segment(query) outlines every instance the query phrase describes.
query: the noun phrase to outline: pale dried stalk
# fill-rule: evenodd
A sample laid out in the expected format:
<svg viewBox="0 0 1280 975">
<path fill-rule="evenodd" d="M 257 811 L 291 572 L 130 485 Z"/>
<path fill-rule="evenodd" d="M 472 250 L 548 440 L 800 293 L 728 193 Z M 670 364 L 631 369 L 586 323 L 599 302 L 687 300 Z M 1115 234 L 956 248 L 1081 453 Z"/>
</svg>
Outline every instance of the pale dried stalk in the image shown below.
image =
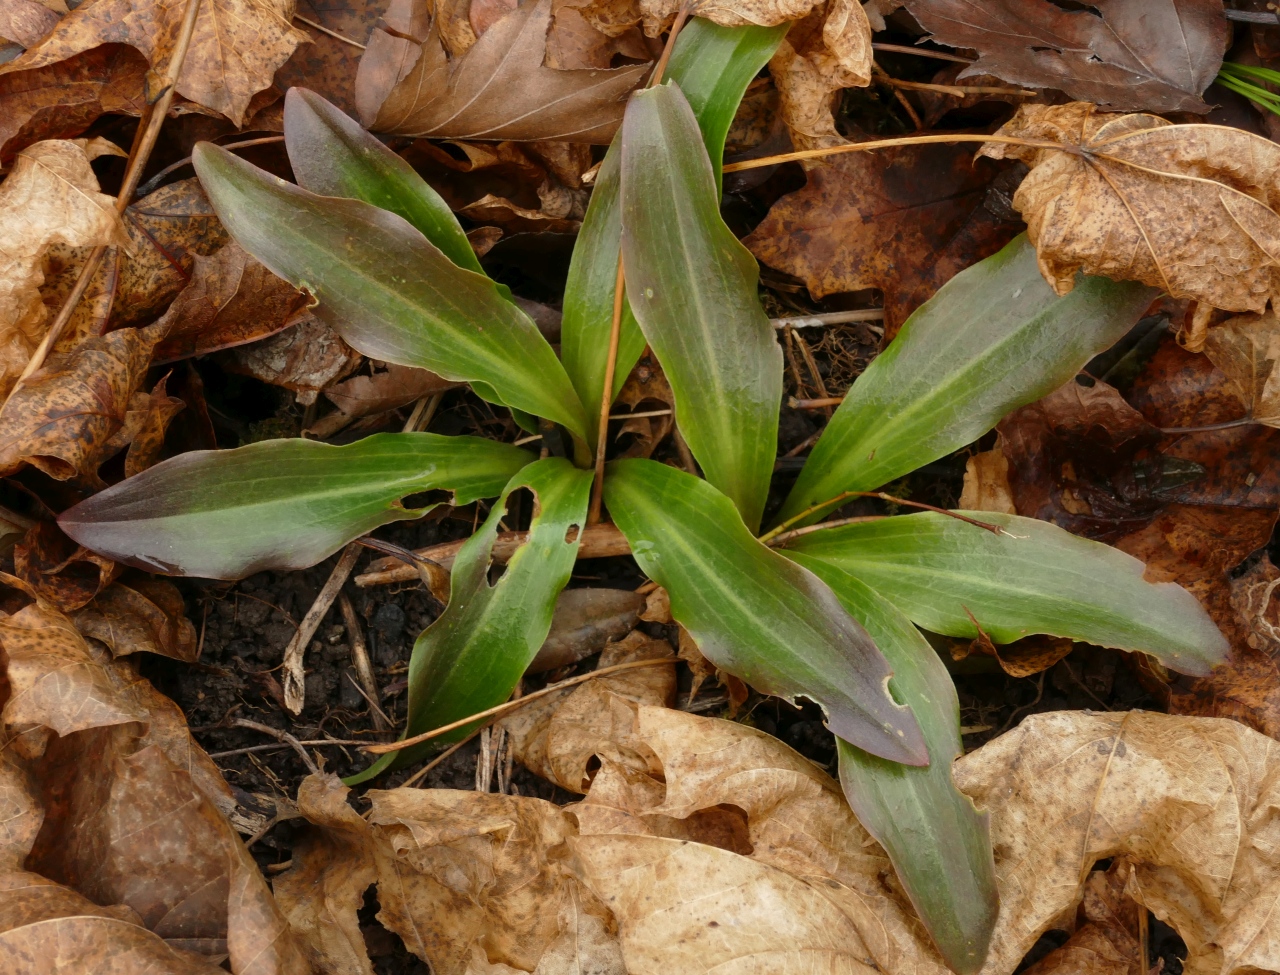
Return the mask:
<svg viewBox="0 0 1280 975">
<path fill-rule="evenodd" d="M 338 599 L 348 638 L 354 670 L 359 681 L 371 706 L 372 718 L 375 729 L 381 731 L 392 727 L 390 720 L 377 704 L 380 694 L 374 674 L 361 624 L 349 597 L 343 592 L 339 592 Z"/>
<path fill-rule="evenodd" d="M 1008 136 L 975 134 L 949 134 L 923 135 L 840 145 L 809 150 L 799 151 L 726 164 L 722 171 L 728 173 L 851 152 L 871 151 L 879 149 L 928 144 L 946 144 L 967 142 L 996 143 L 1047 149 L 1079 154 L 1071 145 L 1043 140 L 1031 140 Z"/>
<path fill-rule="evenodd" d="M 306 648 L 354 567 L 362 547 L 357 541 L 347 545 L 325 584 L 300 624 L 297 631 L 285 650 L 282 665 L 283 679 L 282 683 L 285 706 L 294 715 L 300 714 L 305 703 L 305 686 L 304 659 Z"/>
</svg>

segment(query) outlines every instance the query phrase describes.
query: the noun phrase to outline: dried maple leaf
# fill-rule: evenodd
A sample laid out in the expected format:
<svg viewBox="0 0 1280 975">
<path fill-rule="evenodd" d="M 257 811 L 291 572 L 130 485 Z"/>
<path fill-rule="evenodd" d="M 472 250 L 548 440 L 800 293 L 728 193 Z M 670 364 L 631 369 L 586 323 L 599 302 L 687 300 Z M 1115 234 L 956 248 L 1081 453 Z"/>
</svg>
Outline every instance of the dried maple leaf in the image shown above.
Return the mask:
<svg viewBox="0 0 1280 975">
<path fill-rule="evenodd" d="M 1280 358 L 1280 321 L 1274 309 L 1262 315 L 1237 316 L 1211 329 L 1206 338 L 1204 351 L 1207 356 L 1231 381 L 1248 417 L 1258 423 L 1280 428 L 1280 377 L 1276 373 L 1276 365 Z"/>
<path fill-rule="evenodd" d="M 543 65 L 552 0 L 526 0 L 525 4 L 498 21 L 462 55 L 450 60 L 441 37 L 441 18 L 437 18 L 423 42 L 407 50 L 402 38 L 376 32 L 362 61 L 356 98 L 362 121 L 369 129 L 405 135 L 493 140 L 554 140 L 607 144 L 621 120 L 625 96 L 641 82 L 648 69 L 644 64 L 609 70 L 559 70 Z M 413 36 L 413 32 L 393 23 L 401 35 Z M 380 35 L 401 43 L 379 43 Z"/>
<path fill-rule="evenodd" d="M 1079 272 L 1148 283 L 1173 295 L 1227 310 L 1263 312 L 1280 285 L 1280 145 L 1241 129 L 1197 124 L 1175 125 L 1153 115 L 1099 114 L 1091 104 L 1072 103 L 1058 106 L 1026 105 L 997 134 L 1061 145 L 1063 149 L 987 144 L 979 152 L 985 156 L 1022 159 L 1033 167 L 1012 200 L 1026 220 L 1043 275 L 1059 295 L 1070 291 Z"/>
<path fill-rule="evenodd" d="M 1071 97 L 1118 109 L 1208 112 L 1210 107 L 1200 96 L 1216 76 L 1231 35 L 1220 0 L 1095 0 L 1087 7 L 1069 7 L 1046 0 L 988 0 L 980 5 L 967 0 L 904 0 L 904 5 L 935 41 L 955 47 L 978 50 L 980 56 L 960 77 L 988 74 L 1019 85 L 1065 90 Z"/>
<path fill-rule="evenodd" d="M 851 153 L 834 156 L 808 169 L 806 187 L 779 199 L 761 224 L 743 242 L 764 264 L 800 277 L 815 298 L 872 287 L 884 290 L 886 331 L 892 335 L 909 314 L 955 274 L 999 249 L 1019 231 L 1021 225 L 1006 220 L 984 205 L 996 169 L 972 164 L 970 153 L 961 147 L 929 146 L 870 153 Z"/>
<path fill-rule="evenodd" d="M 285 63 L 298 45 L 308 40 L 308 35 L 290 25 L 297 7 L 293 0 L 203 0 L 182 73 L 176 87 L 177 93 L 242 125 L 253 95 L 269 87 L 276 69 Z M 5 66 L 7 72 L 45 68 L 103 44 L 116 43 L 129 44 L 144 54 L 157 76 L 163 76 L 186 9 L 184 3 L 156 3 L 151 0 L 87 0 L 62 19 L 39 44 Z"/>
<path fill-rule="evenodd" d="M 309 302 L 307 296 L 273 274 L 241 248 L 235 241 L 231 241 L 210 256 L 195 255 L 191 280 L 156 324 L 165 326 L 164 337 L 154 350 L 153 363 L 161 364 L 259 340 L 283 330 L 304 314 Z"/>
<path fill-rule="evenodd" d="M 7 396 L 43 335 L 48 316 L 38 290 L 44 279 L 42 259 L 53 244 L 61 243 L 82 248 L 125 241 L 124 234 L 111 197 L 101 193 L 89 160 L 116 149 L 100 139 L 92 142 L 55 140 L 39 143 L 21 152 L 0 189 L 0 397 Z"/>
</svg>

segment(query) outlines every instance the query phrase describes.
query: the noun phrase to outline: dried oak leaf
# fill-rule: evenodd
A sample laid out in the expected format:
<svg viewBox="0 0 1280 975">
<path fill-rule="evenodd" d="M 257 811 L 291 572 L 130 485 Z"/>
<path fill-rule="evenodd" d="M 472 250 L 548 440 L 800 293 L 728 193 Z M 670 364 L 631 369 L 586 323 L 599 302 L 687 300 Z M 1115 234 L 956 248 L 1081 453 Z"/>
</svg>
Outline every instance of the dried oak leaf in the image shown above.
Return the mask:
<svg viewBox="0 0 1280 975">
<path fill-rule="evenodd" d="M 1260 315 L 1247 315 L 1234 317 L 1211 329 L 1206 338 L 1204 350 L 1209 360 L 1230 379 L 1248 417 L 1258 423 L 1280 428 L 1280 376 L 1276 376 L 1276 366 L 1280 358 L 1280 321 L 1274 309 Z"/>
<path fill-rule="evenodd" d="M 9 474 L 28 463 L 60 481 L 79 476 L 92 484 L 102 485 L 95 472 L 117 431 L 124 425 L 134 393 L 146 374 L 154 347 L 167 327 L 159 324 L 142 329 L 122 329 L 86 340 L 70 353 L 51 353 L 43 366 L 12 394 L 0 412 L 0 474 Z"/>
<path fill-rule="evenodd" d="M 414 35 L 414 27 L 422 28 L 419 14 L 406 11 L 397 22 L 387 18 L 400 37 L 381 30 L 371 38 L 357 80 L 356 100 L 362 122 L 370 129 L 404 135 L 493 140 L 557 140 L 607 145 L 621 120 L 625 96 L 641 82 L 648 69 L 645 64 L 614 69 L 557 70 L 543 64 L 552 0 L 529 0 L 489 28 L 465 53 L 450 60 L 440 31 L 444 17 L 436 17 L 428 33 Z M 426 37 L 416 44 L 404 41 L 404 37 Z"/>
<path fill-rule="evenodd" d="M 49 317 L 38 290 L 44 279 L 42 263 L 46 252 L 56 243 L 85 248 L 125 241 L 114 199 L 101 192 L 89 162 L 101 154 L 120 151 L 99 138 L 91 142 L 54 140 L 38 143 L 20 153 L 0 188 L 0 397 L 7 396 L 42 338 Z"/>
<path fill-rule="evenodd" d="M 176 87 L 177 93 L 203 107 L 222 114 L 241 126 L 254 95 L 270 86 L 274 73 L 309 36 L 290 25 L 297 7 L 293 0 L 203 0 L 182 72 Z M 145 56 L 156 76 L 164 76 L 186 8 L 182 3 L 161 4 L 145 0 L 87 0 L 64 17 L 42 41 L 6 66 L 11 72 L 45 68 L 106 43 L 130 44 Z"/>
<path fill-rule="evenodd" d="M 41 521 L 32 526 L 14 548 L 15 571 L 23 587 L 36 597 L 65 612 L 71 612 L 85 606 L 123 571 L 122 566 L 75 543 L 53 522 Z"/>
<path fill-rule="evenodd" d="M 14 70 L 13 61 L 0 66 L 0 160 L 7 165 L 17 152 L 43 140 L 69 139 L 81 135 L 90 124 L 106 113 L 140 115 L 145 106 L 144 91 L 147 62 L 135 49 L 126 45 L 104 44 L 45 67 L 28 70 Z"/>
<path fill-rule="evenodd" d="M 1059 712 L 1030 716 L 1017 728 L 957 761 L 954 772 L 959 787 L 990 812 L 1001 908 L 983 975 L 1008 975 L 1039 936 L 1079 903 L 1090 865 L 1100 859 L 1128 853 L 1134 862 L 1134 890 L 1138 900 L 1176 930 L 1189 947 L 1184 971 L 1201 975 L 1280 970 L 1280 929 L 1273 923 L 1280 896 L 1280 864 L 1273 854 L 1274 810 L 1280 798 L 1280 750 L 1274 741 L 1232 721 L 1135 713 Z"/>
<path fill-rule="evenodd" d="M 989 185 L 997 176 L 996 168 L 973 164 L 970 152 L 960 147 L 924 146 L 870 153 L 850 153 L 832 157 L 808 169 L 806 186 L 777 200 L 762 223 L 743 242 L 764 264 L 800 277 L 814 297 L 878 287 L 884 291 L 886 328 L 891 335 L 904 319 L 956 273 L 999 249 L 1020 230 L 1020 224 L 1005 220 L 985 205 Z"/>
<path fill-rule="evenodd" d="M 121 975 L 214 975 L 225 970 L 195 954 L 174 947 L 140 925 L 136 914 L 128 908 L 102 907 L 76 893 L 37 874 L 16 870 L 0 875 L 0 969 L 8 975 Z"/>
<path fill-rule="evenodd" d="M 1069 7 L 1046 0 L 990 0 L 979 5 L 965 0 L 904 0 L 904 5 L 933 39 L 948 46 L 977 50 L 979 58 L 961 74 L 962 78 L 985 74 L 1030 87 L 1060 89 L 1079 100 L 1123 110 L 1208 112 L 1211 107 L 1200 98 L 1217 74 L 1232 34 L 1219 0 L 1094 0 L 1089 6 Z"/>
<path fill-rule="evenodd" d="M 1025 105 L 996 134 L 1063 146 L 1057 148 L 986 144 L 979 153 L 994 158 L 1019 158 L 1032 167 L 1012 200 L 1027 221 L 1029 237 L 1036 246 L 1041 272 L 1059 295 L 1071 291 L 1078 271 L 1154 285 L 1176 298 L 1190 298 L 1210 306 L 1238 312 L 1263 312 L 1280 284 L 1280 145 L 1241 129 L 1198 124 L 1174 125 L 1156 116 L 1101 114 L 1090 104 L 1078 102 L 1055 106 Z"/>
<path fill-rule="evenodd" d="M 310 298 L 273 274 L 241 248 L 235 241 L 230 241 L 210 256 L 195 255 L 191 281 L 178 295 L 157 324 L 165 323 L 165 336 L 154 350 L 153 363 L 161 364 L 259 340 L 283 330 L 304 314 Z"/>
</svg>

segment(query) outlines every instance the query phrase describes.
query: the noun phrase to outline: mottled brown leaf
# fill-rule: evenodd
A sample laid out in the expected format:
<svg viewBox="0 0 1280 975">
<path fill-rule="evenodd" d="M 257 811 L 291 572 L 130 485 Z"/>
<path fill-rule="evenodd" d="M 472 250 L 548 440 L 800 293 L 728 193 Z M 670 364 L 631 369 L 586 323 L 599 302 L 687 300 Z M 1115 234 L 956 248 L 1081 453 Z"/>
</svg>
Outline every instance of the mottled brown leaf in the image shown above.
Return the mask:
<svg viewBox="0 0 1280 975">
<path fill-rule="evenodd" d="M 1220 0 L 1095 0 L 1088 6 L 1068 6 L 1045 0 L 991 0 L 978 4 L 961 0 L 903 0 L 910 13 L 939 43 L 978 51 L 979 57 L 960 77 L 988 74 L 1018 85 L 1065 90 L 1071 97 L 1117 109 L 1208 112 L 1210 108 L 1200 97 L 1217 74 L 1231 34 Z"/>
<path fill-rule="evenodd" d="M 59 21 L 59 13 L 35 0 L 0 0 L 0 39 L 18 44 L 25 48 L 29 48 L 39 41 Z"/>
<path fill-rule="evenodd" d="M 140 651 L 150 652 L 189 662 L 197 657 L 197 636 L 194 625 L 186 618 L 184 600 L 173 584 L 163 579 L 146 577 L 139 573 L 130 576 L 128 580 L 114 583 L 96 596 L 88 605 L 72 614 L 72 621 L 80 632 L 103 642 L 116 657 Z"/>
<path fill-rule="evenodd" d="M 1023 214 L 1044 276 L 1060 295 L 1071 291 L 1078 271 L 1157 286 L 1176 298 L 1189 298 L 1226 310 L 1263 312 L 1280 285 L 1280 145 L 1238 128 L 1192 124 L 1175 125 L 1153 115 L 1118 115 L 1097 112 L 1092 104 L 1077 102 L 1059 106 L 1025 105 L 998 134 L 1061 144 L 1068 150 L 987 144 L 979 152 L 995 158 L 1019 158 L 1033 168 L 1014 194 L 1013 205 Z"/>
<path fill-rule="evenodd" d="M 0 473 L 9 474 L 27 463 L 62 481 L 79 475 L 95 482 L 95 472 L 113 435 L 123 426 L 134 393 L 145 376 L 155 344 L 163 335 L 164 324 L 141 329 L 122 329 L 87 340 L 70 353 L 52 353 L 38 370 L 8 399 L 0 413 Z"/>
<path fill-rule="evenodd" d="M 32 526 L 14 548 L 15 573 L 34 595 L 62 611 L 68 612 L 81 608 L 118 576 L 124 567 L 77 544 L 62 532 L 55 523 L 41 521 Z"/>
<path fill-rule="evenodd" d="M 233 240 L 210 256 L 196 255 L 190 283 L 176 298 L 159 321 L 166 326 L 165 337 L 156 347 L 153 359 L 158 364 L 252 342 L 280 332 L 304 313 L 309 301 L 307 296 L 273 274 L 255 260 Z"/>
<path fill-rule="evenodd" d="M 348 417 L 357 417 L 375 415 L 405 406 L 423 397 L 443 392 L 458 385 L 424 369 L 388 363 L 385 369 L 375 371 L 368 375 L 356 375 L 327 388 L 324 395 Z"/>
<path fill-rule="evenodd" d="M 147 62 L 135 49 L 124 45 L 106 44 L 40 69 L 14 70 L 11 62 L 0 66 L 0 159 L 7 164 L 17 152 L 43 140 L 68 139 L 81 135 L 94 120 L 107 113 L 139 115 L 144 107 L 143 90 Z"/>
<path fill-rule="evenodd" d="M 441 37 L 439 17 L 415 52 L 400 45 L 371 44 L 362 61 L 356 98 L 362 121 L 372 130 L 405 135 L 494 140 L 509 139 L 532 140 L 547 139 L 602 144 L 608 143 L 621 120 L 625 95 L 641 82 L 648 67 L 641 65 L 608 70 L 559 70 L 543 65 L 552 0 L 526 0 L 525 4 L 495 23 L 466 53 L 450 61 Z"/>
<path fill-rule="evenodd" d="M 884 290 L 887 332 L 892 335 L 904 319 L 956 273 L 999 249 L 1019 231 L 1019 225 L 1004 220 L 984 205 L 989 185 L 998 171 L 973 161 L 964 147 L 928 146 L 871 153 L 852 153 L 835 156 L 808 170 L 806 187 L 781 198 L 744 242 L 763 263 L 801 278 L 815 298 L 869 288 Z"/>
<path fill-rule="evenodd" d="M 290 25 L 296 6 L 293 0 L 203 0 L 190 46 L 177 87 L 177 93 L 242 125 L 252 96 L 270 85 L 275 70 L 286 62 L 297 46 L 308 39 L 306 34 Z M 62 19 L 45 40 L 10 63 L 10 70 L 27 70 L 49 66 L 106 43 L 130 44 L 145 56 L 158 77 L 165 73 L 185 10 L 183 3 L 160 4 L 142 0 L 87 0 Z"/>
<path fill-rule="evenodd" d="M 527 669 L 526 673 L 540 673 L 575 663 L 600 650 L 608 643 L 628 636 L 638 619 L 645 599 L 632 590 L 594 588 L 566 589 L 557 598 L 550 630 L 537 655 Z"/>
<path fill-rule="evenodd" d="M 103 139 L 92 142 L 55 140 L 36 144 L 20 153 L 0 189 L 0 396 L 7 396 L 45 332 L 48 316 L 38 290 L 44 279 L 42 259 L 54 243 L 86 248 L 125 240 L 113 199 L 101 192 L 89 161 L 107 150 Z M 12 461 L 0 458 L 0 469 Z"/>
<path fill-rule="evenodd" d="M 294 25 L 310 38 L 311 43 L 299 44 L 290 59 L 275 72 L 274 87 L 282 94 L 291 87 L 302 86 L 316 92 L 349 115 L 355 115 L 355 81 L 363 50 L 300 21 Z M 387 5 L 386 0 L 352 0 L 339 4 L 326 3 L 321 0 L 297 0 L 296 13 L 359 45 L 367 43 Z"/>
<path fill-rule="evenodd" d="M 1274 309 L 1262 315 L 1247 315 L 1234 317 L 1210 330 L 1205 341 L 1204 350 L 1206 355 L 1231 381 L 1244 409 L 1244 415 L 1269 426 L 1280 426 L 1280 378 L 1276 374 L 1276 366 L 1280 356 L 1280 322 Z"/>
<path fill-rule="evenodd" d="M 230 349 L 219 354 L 218 361 L 229 371 L 252 376 L 257 379 L 297 391 L 300 402 L 313 402 L 319 391 L 352 372 L 362 359 L 332 329 L 308 313 L 294 324 L 262 341 Z"/>
</svg>

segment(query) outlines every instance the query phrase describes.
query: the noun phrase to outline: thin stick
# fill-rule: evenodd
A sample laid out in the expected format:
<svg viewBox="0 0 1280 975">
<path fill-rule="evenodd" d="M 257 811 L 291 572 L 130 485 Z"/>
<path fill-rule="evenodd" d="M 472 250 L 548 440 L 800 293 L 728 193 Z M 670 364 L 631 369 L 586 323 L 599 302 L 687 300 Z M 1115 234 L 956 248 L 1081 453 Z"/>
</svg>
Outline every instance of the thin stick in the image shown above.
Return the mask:
<svg viewBox="0 0 1280 975">
<path fill-rule="evenodd" d="M 944 144 L 968 142 L 996 143 L 1057 150 L 1079 154 L 1078 150 L 1067 144 L 1025 139 L 1010 136 L 948 133 L 935 135 L 923 135 L 840 145 L 829 147 L 788 153 L 731 163 L 723 167 L 724 172 L 734 172 L 849 152 L 870 151 L 886 148 L 928 144 Z"/>
<path fill-rule="evenodd" d="M 674 20 L 661 56 L 646 86 L 652 88 L 661 83 L 675 45 L 676 40 L 690 14 L 690 7 L 688 3 L 683 3 L 679 9 Z"/>
<path fill-rule="evenodd" d="M 482 729 L 478 729 L 467 736 L 441 753 L 401 785 L 402 788 L 412 787 L 431 771 L 479 735 Z"/>
<path fill-rule="evenodd" d="M 346 546 L 338 562 L 285 650 L 282 663 L 283 675 L 282 683 L 286 708 L 294 715 L 300 714 L 305 702 L 305 678 L 303 664 L 306 649 L 312 637 L 354 568 L 362 547 L 357 541 Z"/>
<path fill-rule="evenodd" d="M 858 516 L 835 520 L 780 533 L 775 535 L 766 542 L 770 547 L 777 547 L 794 538 L 825 529 L 834 528 L 850 524 L 881 520 L 890 516 L 877 515 L 873 516 Z"/>
<path fill-rule="evenodd" d="M 259 752 L 282 749 L 292 747 L 289 743 L 277 743 L 252 746 L 211 753 L 207 757 L 214 759 Z M 299 745 L 311 747 L 330 746 L 361 746 L 369 742 L 354 740 L 324 739 L 322 740 L 314 740 L 298 741 Z"/>
<path fill-rule="evenodd" d="M 338 599 L 349 641 L 353 666 L 360 684 L 371 707 L 373 724 L 377 730 L 382 731 L 392 727 L 392 723 L 377 703 L 379 696 L 379 690 L 368 652 L 361 624 L 349 597 L 343 592 L 339 592 Z"/>
<path fill-rule="evenodd" d="M 872 48 L 877 50 L 908 54 L 966 64 L 973 63 L 972 59 L 952 54 L 926 49 L 888 43 L 873 42 Z"/>
<path fill-rule="evenodd" d="M 319 774 L 319 770 L 314 761 L 297 738 L 288 733 L 261 723 L 241 718 L 236 718 L 230 723 L 234 726 L 257 731 L 274 737 L 287 744 L 297 752 L 308 769 L 313 774 Z"/>
<path fill-rule="evenodd" d="M 1254 424 L 1259 422 L 1250 417 L 1229 421 L 1201 426 L 1181 427 L 1163 427 L 1159 429 L 1162 434 L 1170 435 L 1191 434 L 1220 431 Z"/>
<path fill-rule="evenodd" d="M 615 288 L 610 337 L 600 412 L 593 484 L 587 521 L 588 526 L 599 523 L 601 516 L 603 480 L 608 430 L 609 412 L 612 402 L 625 290 L 625 279 L 622 253 L 620 245 L 615 278 Z"/>
<path fill-rule="evenodd" d="M 562 689 L 617 672 L 649 666 L 673 663 L 672 658 L 635 661 L 610 666 L 550 685 L 540 690 L 485 710 L 416 736 L 393 743 L 381 744 L 367 744 L 362 746 L 366 752 L 379 755 L 402 750 L 440 736 L 474 722 L 503 714 Z"/>
<path fill-rule="evenodd" d="M 768 543 L 798 522 L 824 509 L 848 499 L 859 497 L 874 497 L 888 502 L 943 514 L 997 535 L 1016 537 L 999 526 L 973 519 L 939 507 L 896 497 L 883 492 L 846 491 L 826 501 L 814 505 L 783 522 L 760 537 L 759 541 Z"/>
<path fill-rule="evenodd" d="M 644 411 L 635 413 L 619 414 L 610 415 L 609 420 L 625 420 L 639 418 L 666 416 L 673 414 L 673 410 L 669 409 L 664 410 Z"/>
<path fill-rule="evenodd" d="M 1039 93 L 1029 90 L 997 87 L 949 85 L 913 82 L 892 78 L 886 75 L 878 80 L 895 88 L 936 92 L 961 97 L 970 94 L 985 94 L 1008 95 L 1019 97 L 1033 97 Z"/>
<path fill-rule="evenodd" d="M 357 42 L 323 26 L 320 24 L 296 13 L 293 19 L 303 23 L 310 27 L 353 47 L 362 50 L 366 50 L 367 46 Z"/>
<path fill-rule="evenodd" d="M 158 138 L 160 128 L 172 103 L 177 82 L 189 49 L 199 10 L 200 0 L 188 0 L 183 21 L 162 83 L 163 87 L 159 98 L 146 109 L 135 136 L 123 181 L 115 203 L 116 214 L 122 214 L 131 202 L 143 171 Z M 56 317 L 10 392 L 10 400 L 28 378 L 41 368 L 50 350 L 61 335 L 99 266 L 108 248 L 99 244 L 90 252 L 75 284 L 63 303 Z"/>
<path fill-rule="evenodd" d="M 884 308 L 875 308 L 817 314 L 806 316 L 783 317 L 770 319 L 771 324 L 777 331 L 789 327 L 793 329 L 825 326 L 829 325 L 882 320 L 884 316 Z"/>
<path fill-rule="evenodd" d="M 924 123 L 914 107 L 900 89 L 895 88 L 894 93 L 895 98 L 907 113 L 917 131 L 921 131 L 925 129 Z M 873 60 L 872 65 L 873 76 L 878 82 L 892 84 L 894 80 Z"/>
<path fill-rule="evenodd" d="M 804 399 L 789 396 L 787 406 L 792 409 L 812 410 L 821 409 L 837 406 L 843 402 L 844 397 L 840 396 L 835 397 L 823 396 L 818 398 Z"/>
</svg>

